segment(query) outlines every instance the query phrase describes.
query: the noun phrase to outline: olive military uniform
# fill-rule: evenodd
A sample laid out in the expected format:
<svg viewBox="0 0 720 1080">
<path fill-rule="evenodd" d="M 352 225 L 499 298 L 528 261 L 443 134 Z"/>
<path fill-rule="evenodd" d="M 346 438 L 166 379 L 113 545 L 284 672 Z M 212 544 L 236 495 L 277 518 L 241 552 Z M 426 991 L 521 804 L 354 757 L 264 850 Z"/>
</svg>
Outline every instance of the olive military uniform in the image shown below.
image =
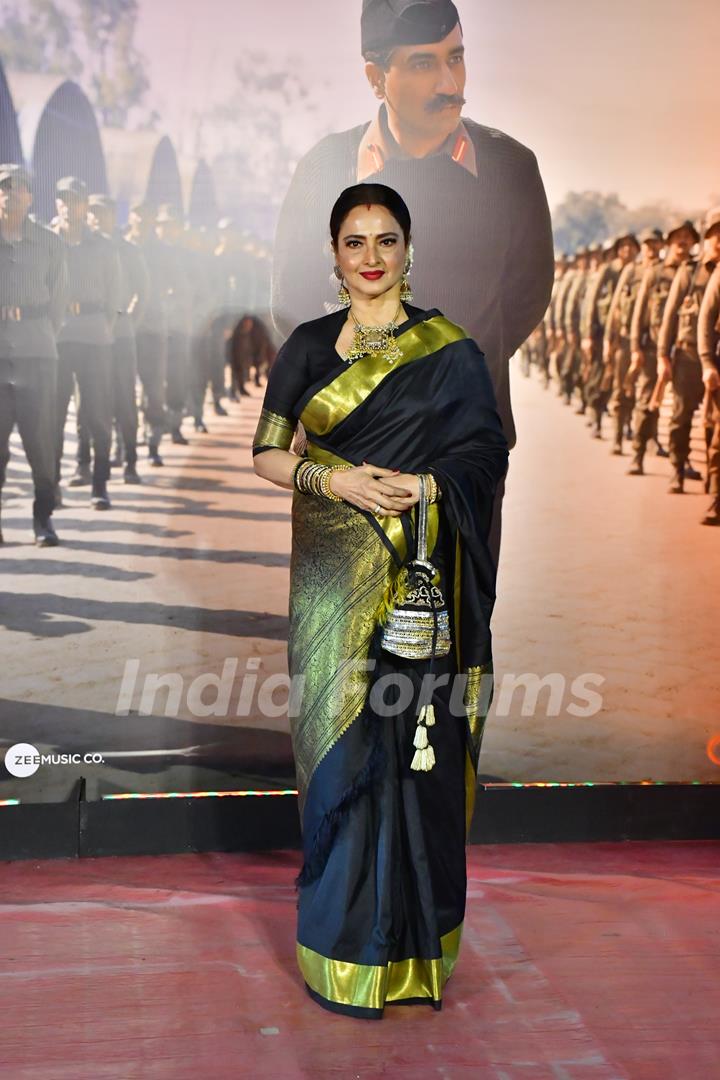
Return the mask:
<svg viewBox="0 0 720 1080">
<path fill-rule="evenodd" d="M 669 431 L 669 455 L 676 476 L 670 490 L 682 491 L 685 465 L 688 459 L 693 414 L 704 398 L 701 363 L 698 348 L 698 318 L 703 295 L 714 268 L 713 263 L 693 260 L 682 264 L 675 273 L 665 307 L 658 340 L 658 359 L 670 358 L 672 362 L 673 410 Z"/>
<path fill-rule="evenodd" d="M 9 455 L 9 441 L 13 428 L 17 424 L 34 481 L 33 517 L 45 523 L 54 509 L 55 461 L 55 403 L 58 357 L 55 336 L 61 325 L 65 306 L 67 272 L 63 244 L 52 231 L 26 217 L 23 224 L 21 239 L 7 241 L 0 230 L 0 492 L 3 486 Z M 0 181 L 12 183 L 13 169 L 0 166 Z"/>
<path fill-rule="evenodd" d="M 118 258 L 111 242 L 107 237 L 83 227 L 79 243 L 69 243 L 63 239 L 68 265 L 68 289 L 64 323 L 58 335 L 59 363 L 55 420 L 56 456 L 56 482 L 60 481 L 64 434 L 68 406 L 76 380 L 78 395 L 78 415 L 85 426 L 93 445 L 94 457 L 92 482 L 94 494 L 104 493 L 110 470 L 109 462 L 112 433 L 112 333 L 118 309 L 120 278 Z M 58 225 L 60 237 L 64 234 Z"/>
<path fill-rule="evenodd" d="M 700 307 L 698 319 L 698 348 L 703 371 L 720 371 L 720 266 L 716 266 L 709 280 Z M 709 524 L 720 524 L 720 390 L 715 389 L 711 395 L 709 418 L 712 424 L 707 453 L 707 488 L 713 499 L 713 506 L 704 520 Z"/>
<path fill-rule="evenodd" d="M 641 352 L 643 360 L 635 388 L 635 409 L 633 415 L 633 440 L 634 466 L 641 471 L 648 441 L 657 436 L 658 411 L 648 409 L 657 380 L 657 351 L 659 334 L 664 310 L 671 285 L 677 269 L 677 263 L 667 261 L 648 267 L 643 276 L 634 309 L 631 324 L 631 353 Z"/>
</svg>

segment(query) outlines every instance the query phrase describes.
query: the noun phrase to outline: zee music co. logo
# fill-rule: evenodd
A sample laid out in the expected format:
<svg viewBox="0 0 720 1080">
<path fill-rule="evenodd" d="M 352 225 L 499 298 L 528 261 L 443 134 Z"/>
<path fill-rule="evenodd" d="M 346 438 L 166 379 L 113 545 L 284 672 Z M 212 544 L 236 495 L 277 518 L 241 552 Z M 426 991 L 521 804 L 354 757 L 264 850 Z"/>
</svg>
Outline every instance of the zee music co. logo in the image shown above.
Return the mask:
<svg viewBox="0 0 720 1080">
<path fill-rule="evenodd" d="M 79 753 L 41 753 L 33 744 L 19 743 L 8 748 L 5 754 L 4 763 L 7 770 L 11 775 L 17 778 L 26 778 L 35 774 L 41 765 L 96 764 L 103 764 L 104 760 L 103 755 L 97 752 Z"/>
</svg>

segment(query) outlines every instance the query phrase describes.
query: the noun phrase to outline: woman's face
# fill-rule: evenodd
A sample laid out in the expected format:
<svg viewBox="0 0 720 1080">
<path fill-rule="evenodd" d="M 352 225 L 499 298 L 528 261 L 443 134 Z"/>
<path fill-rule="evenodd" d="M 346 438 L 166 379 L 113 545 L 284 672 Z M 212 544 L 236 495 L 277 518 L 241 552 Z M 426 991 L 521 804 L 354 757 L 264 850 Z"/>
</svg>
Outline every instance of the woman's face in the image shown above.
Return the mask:
<svg viewBox="0 0 720 1080">
<path fill-rule="evenodd" d="M 399 283 L 403 275 L 407 252 L 402 229 L 388 209 L 379 205 L 355 207 L 346 217 L 340 228 L 335 255 L 350 294 L 370 299 L 382 295 Z"/>
</svg>

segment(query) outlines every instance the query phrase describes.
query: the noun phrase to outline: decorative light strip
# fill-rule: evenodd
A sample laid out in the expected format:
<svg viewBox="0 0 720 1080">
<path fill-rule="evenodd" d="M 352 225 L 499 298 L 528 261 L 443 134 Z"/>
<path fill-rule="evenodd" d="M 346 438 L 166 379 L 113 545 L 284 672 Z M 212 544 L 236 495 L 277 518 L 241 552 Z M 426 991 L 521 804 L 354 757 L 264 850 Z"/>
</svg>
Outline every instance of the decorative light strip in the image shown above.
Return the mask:
<svg viewBox="0 0 720 1080">
<path fill-rule="evenodd" d="M 698 780 L 682 781 L 636 780 L 632 781 L 566 782 L 539 781 L 535 782 L 491 782 L 478 784 L 484 788 L 551 788 L 562 787 L 566 788 L 581 787 L 604 787 L 639 786 L 718 786 L 718 781 L 702 781 Z"/>
<path fill-rule="evenodd" d="M 101 800 L 144 799 L 175 798 L 200 798 L 238 796 L 242 797 L 251 796 L 297 796 L 298 791 L 293 789 L 283 789 L 279 790 L 242 790 L 220 791 L 137 793 L 120 793 L 103 795 Z"/>
<path fill-rule="evenodd" d="M 11 798 L 12 799 L 8 799 L 0 800 L 0 806 L 20 805 L 20 800 Z"/>
</svg>

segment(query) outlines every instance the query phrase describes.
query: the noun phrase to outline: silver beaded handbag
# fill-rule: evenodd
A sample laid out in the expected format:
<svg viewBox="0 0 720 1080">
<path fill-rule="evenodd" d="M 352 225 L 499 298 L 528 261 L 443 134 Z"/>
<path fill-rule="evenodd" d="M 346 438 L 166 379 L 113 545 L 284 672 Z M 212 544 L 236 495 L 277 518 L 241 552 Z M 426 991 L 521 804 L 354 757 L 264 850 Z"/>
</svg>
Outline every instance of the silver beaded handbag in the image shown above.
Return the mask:
<svg viewBox="0 0 720 1080">
<path fill-rule="evenodd" d="M 440 588 L 432 583 L 437 571 L 427 557 L 427 510 L 425 477 L 421 473 L 417 521 L 416 558 L 407 565 L 407 590 L 401 602 L 395 604 L 390 612 L 384 625 L 381 643 L 383 649 L 398 656 L 409 659 L 431 659 L 436 656 L 444 656 L 450 651 L 451 645 L 448 610 Z"/>
</svg>

